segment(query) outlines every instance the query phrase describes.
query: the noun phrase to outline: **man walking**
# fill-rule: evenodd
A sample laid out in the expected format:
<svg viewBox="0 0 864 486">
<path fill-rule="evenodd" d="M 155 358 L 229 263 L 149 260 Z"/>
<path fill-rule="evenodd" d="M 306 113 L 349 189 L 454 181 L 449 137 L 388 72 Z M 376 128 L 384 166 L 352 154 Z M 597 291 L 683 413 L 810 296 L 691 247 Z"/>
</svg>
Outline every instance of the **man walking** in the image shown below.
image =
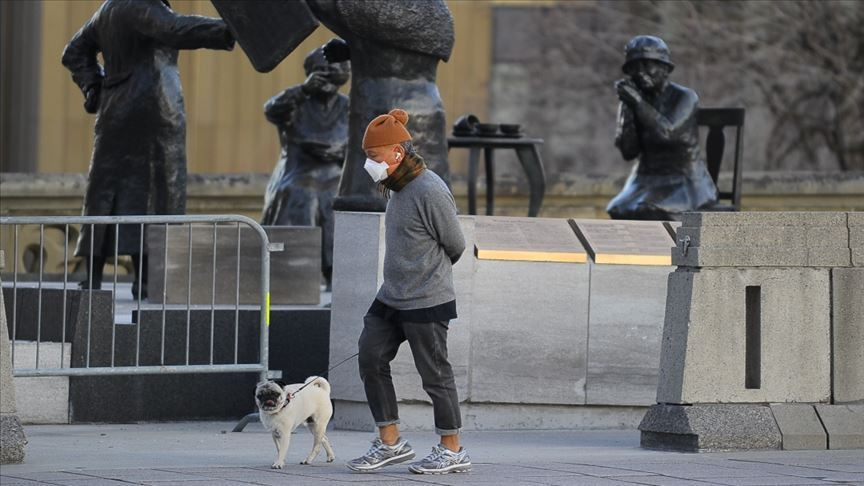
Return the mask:
<svg viewBox="0 0 864 486">
<path fill-rule="evenodd" d="M 402 342 L 408 340 L 424 389 L 432 400 L 436 433 L 440 436 L 440 442 L 427 457 L 410 465 L 409 471 L 419 474 L 437 474 L 468 471 L 472 467 L 467 452 L 460 444 L 461 417 L 453 372 L 447 357 L 447 333 L 450 320 L 457 317 L 452 268 L 465 249 L 465 241 L 457 218 L 454 198 L 441 178 L 426 167 L 424 160 L 414 151 L 409 133 L 405 127 L 409 117 L 405 111 L 397 109 L 375 118 L 367 127 L 362 145 L 366 155 L 365 169 L 388 200 L 386 211 L 384 281 L 364 319 L 364 327 L 359 342 L 359 367 L 369 405 L 380 434 L 366 454 L 349 462 L 347 466 L 354 471 L 372 471 L 388 465 L 403 463 L 416 457 L 413 449 L 398 433 L 399 414 L 389 364 L 395 357 Z"/>
</svg>

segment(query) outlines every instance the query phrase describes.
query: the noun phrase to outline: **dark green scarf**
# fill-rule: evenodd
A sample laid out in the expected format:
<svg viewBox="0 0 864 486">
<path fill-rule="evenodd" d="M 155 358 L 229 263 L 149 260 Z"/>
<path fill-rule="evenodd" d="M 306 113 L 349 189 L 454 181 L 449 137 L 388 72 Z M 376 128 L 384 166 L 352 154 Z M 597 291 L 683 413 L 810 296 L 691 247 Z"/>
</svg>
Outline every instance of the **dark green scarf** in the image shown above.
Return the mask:
<svg viewBox="0 0 864 486">
<path fill-rule="evenodd" d="M 389 198 L 389 191 L 399 191 L 423 172 L 427 167 L 423 158 L 416 154 L 409 154 L 397 167 L 392 174 L 380 183 L 384 195 Z"/>
</svg>

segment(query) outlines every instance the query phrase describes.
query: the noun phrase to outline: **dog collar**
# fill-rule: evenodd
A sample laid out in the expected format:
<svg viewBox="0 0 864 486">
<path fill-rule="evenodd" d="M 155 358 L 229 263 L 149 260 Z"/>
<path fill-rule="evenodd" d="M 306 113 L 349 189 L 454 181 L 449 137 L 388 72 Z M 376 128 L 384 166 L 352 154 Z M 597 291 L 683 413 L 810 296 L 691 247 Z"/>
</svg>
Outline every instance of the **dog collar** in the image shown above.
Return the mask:
<svg viewBox="0 0 864 486">
<path fill-rule="evenodd" d="M 288 398 L 283 405 L 278 411 L 280 411 L 289 405 L 291 401 L 294 397 L 293 395 L 289 393 L 288 396 Z"/>
</svg>

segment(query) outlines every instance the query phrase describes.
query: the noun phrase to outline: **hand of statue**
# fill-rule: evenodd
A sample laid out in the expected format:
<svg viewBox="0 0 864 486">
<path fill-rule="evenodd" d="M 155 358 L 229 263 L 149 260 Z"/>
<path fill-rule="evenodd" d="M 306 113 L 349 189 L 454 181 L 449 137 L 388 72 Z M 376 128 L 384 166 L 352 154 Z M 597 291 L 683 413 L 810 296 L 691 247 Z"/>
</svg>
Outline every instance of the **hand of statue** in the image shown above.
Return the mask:
<svg viewBox="0 0 864 486">
<path fill-rule="evenodd" d="M 350 60 L 350 49 L 347 43 L 343 40 L 338 38 L 333 38 L 328 43 L 323 46 L 323 53 L 328 62 L 333 63 L 344 62 Z"/>
<path fill-rule="evenodd" d="M 232 33 L 230 29 L 226 27 L 225 32 L 225 39 L 226 49 L 230 51 L 231 49 L 232 51 L 235 45 L 236 41 L 236 40 Z"/>
<path fill-rule="evenodd" d="M 97 85 L 89 87 L 85 94 L 84 108 L 86 112 L 92 114 L 96 114 L 98 111 L 100 100 L 101 88 Z"/>
<path fill-rule="evenodd" d="M 632 108 L 625 103 L 621 103 L 621 119 L 622 125 L 627 126 L 634 124 L 635 117 Z"/>
<path fill-rule="evenodd" d="M 627 105 L 637 105 L 643 101 L 641 94 L 633 82 L 633 81 L 628 78 L 615 81 L 615 86 L 619 99 Z"/>
<path fill-rule="evenodd" d="M 307 95 L 310 95 L 321 90 L 322 87 L 329 82 L 326 74 L 319 71 L 313 71 L 307 78 L 301 86 L 303 93 Z"/>
</svg>

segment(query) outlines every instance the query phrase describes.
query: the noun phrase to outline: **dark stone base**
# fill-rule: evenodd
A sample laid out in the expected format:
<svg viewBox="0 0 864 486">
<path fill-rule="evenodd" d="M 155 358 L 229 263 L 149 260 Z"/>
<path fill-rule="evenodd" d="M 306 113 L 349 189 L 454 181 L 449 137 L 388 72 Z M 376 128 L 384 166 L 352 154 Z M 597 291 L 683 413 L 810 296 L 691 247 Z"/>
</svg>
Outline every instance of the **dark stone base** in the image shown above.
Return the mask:
<svg viewBox="0 0 864 486">
<path fill-rule="evenodd" d="M 25 447 L 27 440 L 19 419 L 16 415 L 0 414 L 0 464 L 17 464 L 23 462 L 25 455 Z"/>
<path fill-rule="evenodd" d="M 677 405 L 659 404 L 651 407 L 640 424 L 641 438 L 640 444 L 642 448 L 688 452 L 761 449 L 780 449 L 782 442 L 781 433 L 768 406 L 756 404 L 711 404 Z"/>
<path fill-rule="evenodd" d="M 107 290 L 93 290 L 91 299 L 90 292 L 74 289 L 67 289 L 64 309 L 63 290 L 54 288 L 42 288 L 40 304 L 40 291 L 36 288 L 21 287 L 16 290 L 10 287 L 3 287 L 3 291 L 10 339 L 36 341 L 38 337 L 41 342 L 61 342 L 65 336 L 65 342 L 74 342 L 81 349 L 86 348 L 86 336 L 89 314 L 92 308 L 91 329 L 106 328 L 111 329 L 105 324 L 112 321 L 112 293 Z M 65 333 L 62 327 L 65 319 Z"/>
</svg>

